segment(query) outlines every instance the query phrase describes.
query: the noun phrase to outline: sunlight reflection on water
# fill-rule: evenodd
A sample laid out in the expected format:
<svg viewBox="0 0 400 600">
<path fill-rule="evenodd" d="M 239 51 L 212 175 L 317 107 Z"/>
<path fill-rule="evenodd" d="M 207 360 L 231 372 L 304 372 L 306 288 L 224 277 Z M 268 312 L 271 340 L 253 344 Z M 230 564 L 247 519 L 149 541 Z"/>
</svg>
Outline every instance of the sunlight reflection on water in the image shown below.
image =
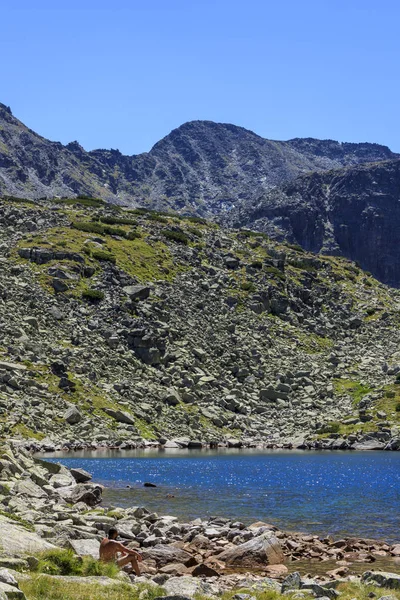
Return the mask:
<svg viewBox="0 0 400 600">
<path fill-rule="evenodd" d="M 344 452 L 224 451 L 181 451 L 177 453 L 146 451 L 103 451 L 54 456 L 51 460 L 57 460 L 68 466 L 80 466 L 93 474 L 93 479 L 107 486 L 104 496 L 104 502 L 122 506 L 143 505 L 162 514 L 172 514 L 185 520 L 213 515 L 228 516 L 248 523 L 258 520 L 272 522 L 285 529 L 301 530 L 319 534 L 350 535 L 398 540 L 400 521 L 398 508 L 400 497 L 400 453 L 380 452 Z M 145 480 L 157 484 L 157 488 L 143 488 Z M 167 498 L 167 493 L 175 498 Z"/>
</svg>

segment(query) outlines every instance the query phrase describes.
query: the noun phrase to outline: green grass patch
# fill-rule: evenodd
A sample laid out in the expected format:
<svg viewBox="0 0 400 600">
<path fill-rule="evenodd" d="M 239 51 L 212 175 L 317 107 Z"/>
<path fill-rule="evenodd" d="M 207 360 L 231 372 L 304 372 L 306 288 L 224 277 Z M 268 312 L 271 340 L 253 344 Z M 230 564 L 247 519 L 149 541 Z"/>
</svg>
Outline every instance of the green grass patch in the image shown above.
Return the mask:
<svg viewBox="0 0 400 600">
<path fill-rule="evenodd" d="M 1 510 L 0 511 L 0 515 L 5 517 L 9 519 L 22 526 L 29 531 L 34 532 L 35 530 L 33 525 L 18 515 L 13 513 L 9 513 L 5 511 Z"/>
<path fill-rule="evenodd" d="M 162 233 L 168 240 L 179 243 L 184 245 L 188 245 L 189 241 L 189 239 L 186 234 L 180 231 L 167 230 L 163 230 Z"/>
<path fill-rule="evenodd" d="M 105 576 L 115 578 L 119 572 L 118 566 L 113 563 L 104 563 L 90 556 L 81 557 L 75 554 L 72 550 L 64 549 L 55 549 L 46 551 L 38 556 L 38 564 L 35 570 L 39 573 L 44 573 L 50 575 L 75 576 Z"/>
<path fill-rule="evenodd" d="M 101 292 L 103 291 L 92 288 L 88 288 L 82 291 L 82 298 L 89 301 L 94 302 L 98 302 L 104 299 L 104 292 Z"/>
<path fill-rule="evenodd" d="M 12 427 L 12 433 L 18 435 L 25 439 L 30 439 L 28 438 L 34 439 L 39 441 L 43 439 L 44 439 L 45 435 L 44 434 L 40 432 L 34 431 L 26 425 L 23 423 L 19 423 Z"/>
<path fill-rule="evenodd" d="M 30 199 L 13 196 L 3 196 L 2 199 L 6 201 L 11 202 L 15 204 L 23 204 L 32 206 L 36 206 L 36 204 L 34 201 Z"/>
<path fill-rule="evenodd" d="M 87 196 L 80 196 L 73 198 L 63 198 L 54 200 L 55 203 L 69 206 L 80 205 L 88 207 L 92 207 L 99 208 L 105 205 L 105 201 L 99 198 L 94 198 Z"/>
<path fill-rule="evenodd" d="M 125 217 L 101 216 L 103 217 L 100 217 L 100 221 L 105 224 L 112 225 L 116 224 L 119 225 L 126 225 L 137 226 L 138 224 L 137 220 L 131 218 Z"/>
<path fill-rule="evenodd" d="M 91 256 L 95 259 L 101 261 L 112 262 L 110 263 L 116 264 L 116 258 L 114 254 L 108 251 L 102 250 L 95 250 L 91 251 Z"/>
<path fill-rule="evenodd" d="M 360 401 L 364 396 L 372 391 L 372 388 L 365 384 L 361 384 L 360 382 L 348 379 L 337 379 L 333 381 L 334 389 L 336 395 L 348 395 L 352 397 L 353 402 L 353 407 L 357 407 Z"/>
<path fill-rule="evenodd" d="M 140 599 L 153 600 L 157 597 L 166 595 L 163 589 L 158 586 L 151 586 L 141 585 L 133 586 L 127 583 L 119 583 L 116 581 L 115 585 L 111 585 L 105 586 L 97 583 L 73 582 L 66 580 L 58 580 L 50 576 L 42 575 L 38 575 L 27 580 L 20 581 L 20 588 L 25 594 L 28 600 L 138 600 Z"/>
</svg>

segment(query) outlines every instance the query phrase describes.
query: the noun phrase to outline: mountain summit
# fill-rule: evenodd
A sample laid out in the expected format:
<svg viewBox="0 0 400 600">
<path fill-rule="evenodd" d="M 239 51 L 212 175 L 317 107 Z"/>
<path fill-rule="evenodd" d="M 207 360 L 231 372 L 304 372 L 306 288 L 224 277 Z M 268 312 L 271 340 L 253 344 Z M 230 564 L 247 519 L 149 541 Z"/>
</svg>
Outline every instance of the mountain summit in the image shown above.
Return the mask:
<svg viewBox="0 0 400 600">
<path fill-rule="evenodd" d="M 397 232 L 399 228 L 400 155 L 381 145 L 369 143 L 347 143 L 309 138 L 278 141 L 265 139 L 242 127 L 208 121 L 192 121 L 184 124 L 156 143 L 148 153 L 127 156 L 116 150 L 99 149 L 88 152 L 76 141 L 65 145 L 47 140 L 29 129 L 13 115 L 9 107 L 0 103 L 0 195 L 12 195 L 31 199 L 87 195 L 101 198 L 111 203 L 174 211 L 217 219 L 231 226 L 258 229 L 278 239 L 285 239 L 314 252 L 343 255 L 357 261 L 382 281 L 397 286 L 400 282 L 400 249 Z"/>
<path fill-rule="evenodd" d="M 192 121 L 180 126 L 153 146 L 150 152 L 132 156 L 122 155 L 119 151 L 102 149 L 86 152 L 76 141 L 65 146 L 57 142 L 51 142 L 32 131 L 12 115 L 10 108 L 0 103 L 0 193 L 34 198 L 86 194 L 98 196 L 113 203 L 134 205 L 142 204 L 191 212 L 207 216 L 218 215 L 242 203 L 258 198 L 273 187 L 284 184 L 309 171 L 323 171 L 366 162 L 380 161 L 399 157 L 386 147 L 375 144 L 344 144 L 330 140 L 296 139 L 285 142 L 267 140 L 244 128 L 229 124 L 222 124 L 209 121 Z"/>
</svg>

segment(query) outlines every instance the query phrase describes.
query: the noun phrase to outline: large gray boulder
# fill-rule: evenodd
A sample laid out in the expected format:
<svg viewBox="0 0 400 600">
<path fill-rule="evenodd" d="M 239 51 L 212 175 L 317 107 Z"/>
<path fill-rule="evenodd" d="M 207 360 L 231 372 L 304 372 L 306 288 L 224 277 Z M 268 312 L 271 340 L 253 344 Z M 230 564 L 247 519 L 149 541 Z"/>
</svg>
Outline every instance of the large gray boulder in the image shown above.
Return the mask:
<svg viewBox="0 0 400 600">
<path fill-rule="evenodd" d="M 68 540 L 69 545 L 77 555 L 82 556 L 91 556 L 97 559 L 99 558 L 99 554 L 100 542 L 96 539 L 79 539 L 75 540 Z"/>
<path fill-rule="evenodd" d="M 131 415 L 126 412 L 119 410 L 115 410 L 108 408 L 103 408 L 104 412 L 108 415 L 113 418 L 118 422 L 128 424 L 134 425 L 135 424 L 135 420 L 134 419 Z"/>
<path fill-rule="evenodd" d="M 222 561 L 228 566 L 246 567 L 247 568 L 262 567 L 267 565 L 280 564 L 284 563 L 284 555 L 278 539 L 269 531 L 244 543 L 224 551 L 218 555 L 218 561 Z"/>
<path fill-rule="evenodd" d="M 396 589 L 400 590 L 400 574 L 390 573 L 392 572 L 367 571 L 362 574 L 361 581 L 366 584 L 372 584 L 391 589 Z"/>
<path fill-rule="evenodd" d="M 147 286 L 135 285 L 137 286 L 126 286 L 123 288 L 123 292 L 132 300 L 144 300 L 148 298 L 150 294 L 150 288 Z"/>
<path fill-rule="evenodd" d="M 178 577 L 171 577 L 163 586 L 168 596 L 179 597 L 193 598 L 196 594 L 201 595 L 208 595 L 213 596 L 217 593 L 217 588 L 199 578 L 188 576 L 182 576 Z"/>
<path fill-rule="evenodd" d="M 68 423 L 72 425 L 79 423 L 82 419 L 82 415 L 76 406 L 70 406 L 64 414 L 64 420 Z"/>
<path fill-rule="evenodd" d="M 102 487 L 94 484 L 79 484 L 69 487 L 61 487 L 56 490 L 59 495 L 67 502 L 74 504 L 82 502 L 90 506 L 96 506 L 101 501 Z"/>
<path fill-rule="evenodd" d="M 8 519 L 0 515 L 0 542 L 3 552 L 7 554 L 7 556 L 19 556 L 29 554 L 34 554 L 55 548 L 56 547 L 38 536 L 36 533 L 29 531 L 23 527 L 15 524 Z"/>
</svg>

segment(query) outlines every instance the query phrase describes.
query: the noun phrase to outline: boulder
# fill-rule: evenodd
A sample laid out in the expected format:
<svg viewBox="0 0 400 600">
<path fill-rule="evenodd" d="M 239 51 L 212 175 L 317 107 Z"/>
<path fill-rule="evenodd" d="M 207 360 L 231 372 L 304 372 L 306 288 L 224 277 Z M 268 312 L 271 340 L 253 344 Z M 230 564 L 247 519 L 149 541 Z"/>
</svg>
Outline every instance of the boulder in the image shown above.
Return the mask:
<svg viewBox="0 0 400 600">
<path fill-rule="evenodd" d="M 144 300 L 148 298 L 150 294 L 150 288 L 147 286 L 136 285 L 138 286 L 126 286 L 123 288 L 123 292 L 132 300 Z"/>
<path fill-rule="evenodd" d="M 99 554 L 100 542 L 96 539 L 78 539 L 76 540 L 69 540 L 69 545 L 76 554 L 80 556 L 91 556 L 97 559 L 99 558 Z"/>
<path fill-rule="evenodd" d="M 79 468 L 71 468 L 70 471 L 71 474 L 74 478 L 77 483 L 85 483 L 91 480 L 92 479 L 92 475 L 83 469 Z"/>
<path fill-rule="evenodd" d="M 400 574 L 391 573 L 389 572 L 371 571 L 367 571 L 362 574 L 361 581 L 365 584 L 372 584 L 391 589 L 395 589 L 400 590 Z"/>
<path fill-rule="evenodd" d="M 278 540 L 270 531 L 263 534 L 235 547 L 224 551 L 218 555 L 218 560 L 224 562 L 228 566 L 246 567 L 250 568 L 259 567 L 264 567 L 267 565 L 281 564 L 285 561 L 282 549 Z"/>
<path fill-rule="evenodd" d="M 177 597 L 180 599 L 183 597 L 192 599 L 196 595 L 215 595 L 216 590 L 215 587 L 203 581 L 199 578 L 194 578 L 190 576 L 184 576 L 180 577 L 171 577 L 163 586 L 168 596 Z"/>
<path fill-rule="evenodd" d="M 47 497 L 47 493 L 40 487 L 30 479 L 20 480 L 15 484 L 13 489 L 14 493 L 27 496 L 31 498 L 43 498 Z"/>
<path fill-rule="evenodd" d="M 8 584 L 0 582 L 0 600 L 26 600 L 26 597 L 24 593 L 16 587 Z"/>
<path fill-rule="evenodd" d="M 55 546 L 42 539 L 35 533 L 28 531 L 24 527 L 15 524 L 11 521 L 0 515 L 0 534 L 1 544 L 8 556 L 19 556 L 29 554 L 33 554 L 56 548 Z"/>
<path fill-rule="evenodd" d="M 281 593 L 283 594 L 289 590 L 296 590 L 300 589 L 302 583 L 300 574 L 297 572 L 292 572 L 283 580 L 281 588 Z"/>
<path fill-rule="evenodd" d="M 181 549 L 171 545 L 166 545 L 158 544 L 156 545 L 145 549 L 142 554 L 144 559 L 150 559 L 156 562 L 157 567 L 162 567 L 170 563 L 179 563 L 186 564 L 193 558 L 189 553 Z"/>
<path fill-rule="evenodd" d="M 101 486 L 93 484 L 76 484 L 78 485 L 67 487 L 62 487 L 57 489 L 57 493 L 67 502 L 74 504 L 82 502 L 90 506 L 96 506 L 101 500 L 102 490 Z"/>
<path fill-rule="evenodd" d="M 64 414 L 64 420 L 68 423 L 72 425 L 79 423 L 82 419 L 82 415 L 76 406 L 70 406 Z"/>
<path fill-rule="evenodd" d="M 104 412 L 108 415 L 115 419 L 117 422 L 134 425 L 135 421 L 133 417 L 129 414 L 121 410 L 115 410 L 108 408 L 103 408 Z"/>
</svg>

